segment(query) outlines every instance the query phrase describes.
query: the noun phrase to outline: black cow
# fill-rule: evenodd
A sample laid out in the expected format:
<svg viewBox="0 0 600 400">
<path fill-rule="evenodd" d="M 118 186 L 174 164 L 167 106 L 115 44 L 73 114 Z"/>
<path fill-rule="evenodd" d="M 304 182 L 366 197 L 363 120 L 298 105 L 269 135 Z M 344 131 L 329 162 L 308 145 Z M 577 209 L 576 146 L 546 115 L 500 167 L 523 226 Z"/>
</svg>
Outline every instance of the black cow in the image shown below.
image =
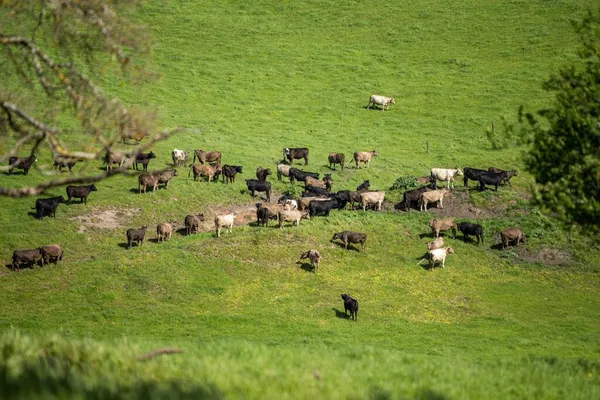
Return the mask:
<svg viewBox="0 0 600 400">
<path fill-rule="evenodd" d="M 329 164 L 329 168 L 335 170 L 335 164 L 340 164 L 342 170 L 344 169 L 345 159 L 345 155 L 342 153 L 330 153 L 328 157 Z"/>
<path fill-rule="evenodd" d="M 463 170 L 464 176 L 464 187 L 468 187 L 468 180 L 470 179 L 479 182 L 479 178 L 482 173 L 487 172 L 485 171 L 486 170 L 467 167 L 466 166 Z"/>
<path fill-rule="evenodd" d="M 128 244 L 128 248 L 131 248 L 134 242 L 137 242 L 141 247 L 143 244 L 144 238 L 147 227 L 145 224 L 141 229 L 128 229 L 126 233 Z"/>
<path fill-rule="evenodd" d="M 308 172 L 304 171 L 294 168 L 290 168 L 289 171 L 289 175 L 290 181 L 292 184 L 296 180 L 300 181 L 305 182 L 307 176 L 310 176 L 316 179 L 319 179 L 319 174 L 317 173 Z"/>
<path fill-rule="evenodd" d="M 481 244 L 484 244 L 484 234 L 482 225 L 463 222 L 457 224 L 458 230 L 463 233 L 463 238 L 466 243 L 468 239 L 468 235 L 473 235 L 477 237 L 477 244 L 479 245 L 481 239 Z"/>
<path fill-rule="evenodd" d="M 342 209 L 341 204 L 337 199 L 333 198 L 328 200 L 320 200 L 316 201 L 314 200 L 310 201 L 309 206 L 309 213 L 311 217 L 319 215 L 329 216 L 331 209 Z"/>
<path fill-rule="evenodd" d="M 94 184 L 87 186 L 74 186 L 70 185 L 66 187 L 66 192 L 68 197 L 67 204 L 70 204 L 72 198 L 80 198 L 82 203 L 87 204 L 87 198 L 92 191 L 98 191 Z"/>
<path fill-rule="evenodd" d="M 346 294 L 341 294 L 341 297 L 344 301 L 344 312 L 346 316 L 348 311 L 350 311 L 350 319 L 357 320 L 358 309 L 359 309 L 358 301 L 355 299 Z"/>
<path fill-rule="evenodd" d="M 360 243 L 363 250 L 364 250 L 365 243 L 368 236 L 364 233 L 355 232 L 351 231 L 336 232 L 331 240 L 332 243 L 336 239 L 341 239 L 344 244 L 346 249 L 348 249 L 348 243 L 356 244 L 354 243 Z"/>
<path fill-rule="evenodd" d="M 143 170 L 147 172 L 148 165 L 150 161 L 152 158 L 156 158 L 155 154 L 152 152 L 148 153 L 139 153 L 136 157 L 134 165 L 134 169 L 138 171 L 138 164 L 142 164 Z"/>
<path fill-rule="evenodd" d="M 232 183 L 236 182 L 235 181 L 235 177 L 237 173 L 242 173 L 243 166 L 225 165 L 223 165 L 222 170 L 223 178 L 223 182 Z"/>
<path fill-rule="evenodd" d="M 36 263 L 41 261 L 41 265 L 44 266 L 44 260 L 41 248 L 36 249 L 22 250 L 16 250 L 13 252 L 12 263 L 11 267 L 13 271 L 16 269 L 20 271 L 20 264 L 29 264 L 33 267 Z"/>
<path fill-rule="evenodd" d="M 499 186 L 503 181 L 507 179 L 508 176 L 506 172 L 496 173 L 482 172 L 479 177 L 480 190 L 486 190 L 486 184 L 495 186 L 495 191 L 497 191 Z"/>
<path fill-rule="evenodd" d="M 421 194 L 429 190 L 430 190 L 427 186 L 423 186 L 423 187 L 406 191 L 404 193 L 402 202 L 404 203 L 405 209 L 406 211 L 410 211 L 412 203 L 416 202 L 418 203 Z"/>
<path fill-rule="evenodd" d="M 326 189 L 310 185 L 306 185 L 305 190 L 306 188 L 306 192 L 302 192 L 304 193 L 309 192 L 307 193 L 312 193 L 311 196 L 313 195 L 321 196 L 322 195 L 328 196 L 330 194 L 328 190 Z M 302 193 L 302 197 L 310 197 L 310 196 L 306 196 Z"/>
<path fill-rule="evenodd" d="M 63 203 L 64 205 L 65 201 L 64 196 L 55 197 L 43 199 L 37 199 L 35 205 L 36 212 L 39 219 L 43 219 L 43 215 L 47 215 L 55 218 L 55 214 L 58 204 Z"/>
<path fill-rule="evenodd" d="M 283 152 L 284 159 L 287 159 L 290 165 L 292 164 L 294 159 L 302 159 L 306 160 L 304 165 L 308 165 L 308 159 L 309 149 L 307 148 L 285 148 L 284 147 Z"/>
<path fill-rule="evenodd" d="M 510 184 L 510 180 L 513 176 L 517 176 L 517 171 L 513 169 L 508 171 L 503 170 L 498 168 L 493 167 L 489 167 L 488 170 L 488 172 L 493 173 L 499 173 L 506 172 L 507 176 L 505 180 L 503 181 L 509 184 L 509 186 L 513 186 Z"/>
<path fill-rule="evenodd" d="M 37 159 L 35 155 L 31 155 L 30 157 L 10 157 L 8 162 L 9 166 L 8 173 L 12 175 L 13 169 L 23 169 L 24 175 L 28 175 L 29 170 L 33 164 Z"/>
<path fill-rule="evenodd" d="M 256 171 L 256 176 L 258 180 L 262 181 L 266 181 L 267 177 L 267 176 L 271 175 L 271 170 L 268 168 L 263 168 L 259 166 Z"/>
<path fill-rule="evenodd" d="M 273 214 L 268 208 L 263 206 L 262 203 L 256 203 L 257 211 L 256 216 L 257 214 L 257 222 L 259 226 L 268 226 L 268 220 L 271 219 L 277 219 L 277 214 Z"/>
<path fill-rule="evenodd" d="M 370 184 L 369 180 L 365 180 L 364 182 L 357 187 L 356 191 L 367 190 L 370 188 Z"/>
<path fill-rule="evenodd" d="M 270 202 L 271 185 L 270 182 L 251 179 L 246 179 L 246 184 L 249 191 L 251 191 L 252 196 L 255 196 L 255 192 L 266 192 L 266 202 Z"/>
<path fill-rule="evenodd" d="M 69 158 L 57 157 L 54 161 L 54 163 L 52 169 L 58 167 L 59 172 L 62 172 L 63 167 L 64 168 L 68 168 L 68 170 L 71 174 L 73 166 L 77 163 L 78 160 L 71 159 Z"/>
</svg>

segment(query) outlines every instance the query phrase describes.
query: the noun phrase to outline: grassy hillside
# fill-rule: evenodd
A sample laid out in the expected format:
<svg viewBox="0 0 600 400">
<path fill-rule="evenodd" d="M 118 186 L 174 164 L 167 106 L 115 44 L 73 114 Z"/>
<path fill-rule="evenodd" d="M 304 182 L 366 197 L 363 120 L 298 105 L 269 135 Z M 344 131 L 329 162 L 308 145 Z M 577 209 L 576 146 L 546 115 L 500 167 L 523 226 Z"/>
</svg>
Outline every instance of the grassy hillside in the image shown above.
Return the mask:
<svg viewBox="0 0 600 400">
<path fill-rule="evenodd" d="M 235 185 L 192 181 L 185 167 L 167 190 L 138 195 L 136 177 L 117 177 L 100 183 L 86 205 L 59 206 L 55 219 L 36 220 L 31 214 L 34 199 L 0 199 L 0 256 L 8 265 L 13 250 L 60 242 L 66 257 L 59 265 L 16 272 L 0 270 L 4 299 L 0 307 L 2 393 L 17 393 L 33 380 L 52 393 L 68 390 L 87 396 L 109 397 L 175 394 L 192 397 L 457 398 L 595 398 L 600 390 L 599 242 L 562 231 L 527 203 L 530 177 L 521 171 L 520 148 L 492 151 L 484 133 L 503 116 L 512 118 L 521 103 L 534 110 L 551 103 L 540 84 L 558 67 L 574 57 L 577 41 L 568 21 L 581 15 L 591 1 L 520 1 L 492 3 L 474 0 L 453 4 L 431 1 L 414 4 L 342 2 L 220 2 L 150 1 L 133 18 L 150 26 L 156 44 L 150 69 L 161 76 L 153 83 L 135 87 L 106 76 L 103 86 L 129 104 L 156 106 L 164 127 L 183 126 L 196 129 L 157 144 L 151 168 L 167 167 L 172 148 L 220 150 L 225 163 L 245 166 Z M 426 175 L 431 167 L 514 167 L 520 170 L 511 187 L 495 193 L 463 189 L 461 181 L 442 209 L 426 213 L 392 211 L 402 192 L 388 192 L 386 212 L 340 211 L 282 230 L 252 226 L 253 200 L 243 184 L 259 165 L 274 168 L 286 147 L 310 147 L 310 171 L 326 173 L 328 153 L 376 149 L 380 154 L 368 169 L 333 171 L 334 190 L 353 189 L 366 178 L 377 189 L 388 189 L 399 175 Z M 147 224 L 151 240 L 157 223 L 171 220 L 180 228 L 186 214 L 204 212 L 208 217 L 231 209 L 242 214 L 232 234 L 216 239 L 208 221 L 202 234 L 187 237 L 176 232 L 171 242 L 125 249 L 125 230 Z M 427 222 L 438 214 L 483 224 L 486 234 L 484 246 L 446 238 L 456 252 L 448 258 L 445 269 L 428 270 L 417 264 L 431 238 Z M 529 238 L 526 248 L 499 251 L 497 232 L 509 226 L 521 226 Z M 367 251 L 346 250 L 328 240 L 341 229 L 367 232 Z M 140 364 L 134 357 L 158 346 L 179 346 L 185 352 Z M 364 109 L 372 92 L 397 98 L 389 112 Z M 298 261 L 301 251 L 318 248 L 324 259 L 317 274 Z M 342 292 L 357 298 L 361 308 L 356 324 L 343 317 Z M 0 175 L 0 184 L 8 187 L 45 179 L 33 170 L 27 177 Z M 291 185 L 272 179 L 278 194 Z M 94 172 L 101 166 L 95 162 L 78 170 Z M 50 154 L 41 154 L 39 163 L 51 163 Z M 47 195 L 64 194 L 58 188 Z"/>
</svg>

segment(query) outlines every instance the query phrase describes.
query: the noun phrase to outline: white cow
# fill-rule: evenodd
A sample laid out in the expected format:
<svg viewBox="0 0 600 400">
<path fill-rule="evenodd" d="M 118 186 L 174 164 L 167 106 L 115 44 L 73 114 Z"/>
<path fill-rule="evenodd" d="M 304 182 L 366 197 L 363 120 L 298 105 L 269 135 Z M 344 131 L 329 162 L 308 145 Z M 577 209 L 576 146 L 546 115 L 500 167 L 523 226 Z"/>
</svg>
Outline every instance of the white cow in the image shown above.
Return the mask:
<svg viewBox="0 0 600 400">
<path fill-rule="evenodd" d="M 449 247 L 445 248 L 440 248 L 431 250 L 428 252 L 430 265 L 430 269 L 434 268 L 435 263 L 441 263 L 443 269 L 445 266 L 445 259 L 447 255 L 447 254 L 451 254 L 455 252 L 454 251 L 452 247 Z"/>
<path fill-rule="evenodd" d="M 376 105 L 374 104 L 380 105 L 382 106 L 382 110 L 386 111 L 386 106 L 389 111 L 389 105 L 391 104 L 395 104 L 395 99 L 393 98 L 380 95 L 371 95 L 370 98 L 369 105 L 368 103 L 367 109 L 369 109 L 371 105 Z"/>
<path fill-rule="evenodd" d="M 463 171 L 459 168 L 453 169 L 433 168 L 431 170 L 432 183 L 433 182 L 435 186 L 437 180 L 442 181 L 448 181 L 448 190 L 451 184 L 454 189 L 454 180 L 455 176 L 463 176 Z"/>
<path fill-rule="evenodd" d="M 224 215 L 219 215 L 215 216 L 215 227 L 217 235 L 217 237 L 220 237 L 220 233 L 222 228 L 225 227 L 228 233 L 232 233 L 232 228 L 236 215 L 235 213 L 232 213 Z"/>
<path fill-rule="evenodd" d="M 183 150 L 175 149 L 172 151 L 172 155 L 173 165 L 175 166 L 184 165 L 186 160 L 189 153 L 184 152 Z"/>
<path fill-rule="evenodd" d="M 382 204 L 384 200 L 385 196 L 384 190 L 379 192 L 366 192 L 360 194 L 363 211 L 365 211 L 367 206 L 374 205 L 378 211 L 381 211 Z"/>
</svg>

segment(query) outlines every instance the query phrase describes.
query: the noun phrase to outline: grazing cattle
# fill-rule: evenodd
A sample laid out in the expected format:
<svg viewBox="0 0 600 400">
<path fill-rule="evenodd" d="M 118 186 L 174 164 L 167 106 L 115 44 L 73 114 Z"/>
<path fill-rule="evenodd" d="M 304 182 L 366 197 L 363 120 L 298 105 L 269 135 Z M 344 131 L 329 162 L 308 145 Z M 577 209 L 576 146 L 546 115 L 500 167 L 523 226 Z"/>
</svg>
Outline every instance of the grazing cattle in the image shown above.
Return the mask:
<svg viewBox="0 0 600 400">
<path fill-rule="evenodd" d="M 164 242 L 165 240 L 170 241 L 173 230 L 172 225 L 168 223 L 162 223 L 158 225 L 157 226 L 157 241 L 160 242 Z"/>
<path fill-rule="evenodd" d="M 308 172 L 297 169 L 293 167 L 289 169 L 289 178 L 291 183 L 294 183 L 295 180 L 305 182 L 306 178 L 310 176 L 311 177 L 317 179 L 319 179 L 319 174 L 317 173 Z"/>
<path fill-rule="evenodd" d="M 435 263 L 441 263 L 443 268 L 445 268 L 445 259 L 448 254 L 454 253 L 453 247 L 448 247 L 446 248 L 439 248 L 428 251 L 429 259 L 430 266 L 429 267 L 430 271 L 435 265 Z"/>
<path fill-rule="evenodd" d="M 204 214 L 202 212 L 201 214 L 193 215 L 187 215 L 185 218 L 184 223 L 186 230 L 186 235 L 189 235 L 194 233 L 198 233 L 200 225 L 201 222 L 205 220 Z"/>
<path fill-rule="evenodd" d="M 232 229 L 234 221 L 236 217 L 236 213 L 232 213 L 224 215 L 219 215 L 215 216 L 215 221 L 214 219 L 217 237 L 220 237 L 221 230 L 224 226 L 225 227 L 228 233 L 232 233 Z"/>
<path fill-rule="evenodd" d="M 43 219 L 43 215 L 47 215 L 51 217 L 55 217 L 56 210 L 59 204 L 61 203 L 65 204 L 65 200 L 63 196 L 59 196 L 55 197 L 43 199 L 37 199 L 35 205 L 36 212 L 39 219 Z"/>
<path fill-rule="evenodd" d="M 106 171 L 114 169 L 112 164 L 119 164 L 119 167 L 122 167 L 124 163 L 125 163 L 127 159 L 127 155 L 121 152 L 113 151 L 109 151 L 105 154 L 104 161 L 106 165 Z"/>
<path fill-rule="evenodd" d="M 510 180 L 513 176 L 517 176 L 517 171 L 513 169 L 508 171 L 493 167 L 489 167 L 488 170 L 489 173 L 499 173 L 506 172 L 507 176 L 503 181 L 509 184 L 509 186 L 513 186 L 510 184 Z"/>
<path fill-rule="evenodd" d="M 188 173 L 188 177 L 193 170 L 194 181 L 197 181 L 199 177 L 203 177 L 203 176 L 207 177 L 209 183 L 214 179 L 212 178 L 218 179 L 217 177 L 221 170 L 220 165 L 203 165 L 193 164 Z"/>
<path fill-rule="evenodd" d="M 348 244 L 352 243 L 353 244 L 360 243 L 363 251 L 367 237 L 365 233 L 354 232 L 350 231 L 343 231 L 341 232 L 335 233 L 331 241 L 332 243 L 336 239 L 340 239 L 344 244 L 346 249 L 348 249 Z"/>
<path fill-rule="evenodd" d="M 402 203 L 404 203 L 405 208 L 406 212 L 411 210 L 412 203 L 416 202 L 418 203 L 422 194 L 426 192 L 432 190 L 428 187 L 424 186 L 419 188 L 405 191 L 403 195 L 403 199 Z"/>
<path fill-rule="evenodd" d="M 68 170 L 71 174 L 73 166 L 79 161 L 77 159 L 69 158 L 58 156 L 59 157 L 55 157 L 54 162 L 52 169 L 58 167 L 59 172 L 62 172 L 63 167 L 64 168 L 68 168 Z"/>
<path fill-rule="evenodd" d="M 371 95 L 370 98 L 368 106 L 365 108 L 369 109 L 371 105 L 375 106 L 376 105 L 380 105 L 385 112 L 386 108 L 389 110 L 389 105 L 391 104 L 395 104 L 395 99 L 393 98 L 380 95 Z"/>
<path fill-rule="evenodd" d="M 38 161 L 35 155 L 31 155 L 30 157 L 9 157 L 8 163 L 9 167 L 8 172 L 10 175 L 16 167 L 16 169 L 21 169 L 24 171 L 24 175 L 28 175 L 29 170 L 33 164 Z"/>
<path fill-rule="evenodd" d="M 438 249 L 444 247 L 444 238 L 442 237 L 437 237 L 434 241 L 427 243 L 427 249 L 430 250 Z"/>
<path fill-rule="evenodd" d="M 370 186 L 370 182 L 369 180 L 365 180 L 363 183 L 357 186 L 356 191 L 362 191 L 369 190 Z"/>
<path fill-rule="evenodd" d="M 186 160 L 189 155 L 189 153 L 182 150 L 176 149 L 174 149 L 171 154 L 172 156 L 173 165 L 176 166 L 181 166 L 185 165 Z"/>
<path fill-rule="evenodd" d="M 309 190 L 307 186 L 311 186 L 323 189 L 327 191 L 328 192 L 330 191 L 333 184 L 333 180 L 332 180 L 330 175 L 328 174 L 326 175 L 325 175 L 323 180 L 316 179 L 311 176 L 307 176 L 305 179 L 305 186 L 306 190 Z"/>
<path fill-rule="evenodd" d="M 495 191 L 497 191 L 500 184 L 507 179 L 508 174 L 506 172 L 496 173 L 482 172 L 479 177 L 480 190 L 486 190 L 486 184 L 495 186 Z"/>
<path fill-rule="evenodd" d="M 467 167 L 466 166 L 463 170 L 464 176 L 464 187 L 468 187 L 468 180 L 470 179 L 479 182 L 479 178 L 481 174 L 482 173 L 486 172 L 486 171 L 482 169 L 478 169 Z"/>
<path fill-rule="evenodd" d="M 381 211 L 381 207 L 385 197 L 385 191 L 380 191 L 378 192 L 365 192 L 361 194 L 361 199 L 362 207 L 363 211 L 366 211 L 367 206 L 371 205 L 379 211 Z"/>
<path fill-rule="evenodd" d="M 350 319 L 356 321 L 359 308 L 358 301 L 355 299 L 346 294 L 341 294 L 341 297 L 344 301 L 344 312 L 346 316 L 349 310 L 350 312 Z"/>
<path fill-rule="evenodd" d="M 47 264 L 54 262 L 55 264 L 63 258 L 63 251 L 60 246 L 61 245 L 55 244 L 43 246 L 40 248 L 42 255 L 43 261 Z"/>
<path fill-rule="evenodd" d="M 283 176 L 289 177 L 289 171 L 291 167 L 289 165 L 283 164 L 278 164 L 277 167 L 277 176 L 279 181 L 281 181 Z"/>
<path fill-rule="evenodd" d="M 200 163 L 203 164 L 206 162 L 210 163 L 214 162 L 218 165 L 220 165 L 222 156 L 220 152 L 216 151 L 205 151 L 201 149 L 195 149 L 192 164 L 194 163 L 197 157 Z"/>
<path fill-rule="evenodd" d="M 307 211 L 289 210 L 290 211 L 284 210 L 278 213 L 279 228 L 283 230 L 283 225 L 285 221 L 291 222 L 298 227 L 301 219 L 310 219 L 310 215 Z"/>
<path fill-rule="evenodd" d="M 255 192 L 266 192 L 266 201 L 270 203 L 271 186 L 270 182 L 251 179 L 246 179 L 246 184 L 248 189 L 253 197 L 255 196 Z"/>
<path fill-rule="evenodd" d="M 305 163 L 304 165 L 308 165 L 308 161 L 309 149 L 307 148 L 285 148 L 284 147 L 283 152 L 284 159 L 287 159 L 290 165 L 292 165 L 294 159 L 304 159 Z"/>
<path fill-rule="evenodd" d="M 427 207 L 429 203 L 439 202 L 439 208 L 443 208 L 443 200 L 444 196 L 450 193 L 448 189 L 441 189 L 439 190 L 434 190 L 428 191 L 421 193 L 419 200 L 420 209 L 422 212 L 424 208 L 427 213 L 428 209 Z"/>
<path fill-rule="evenodd" d="M 284 209 L 289 210 L 294 210 L 298 209 L 298 203 L 296 200 L 292 199 L 288 199 L 282 204 L 284 205 Z"/>
<path fill-rule="evenodd" d="M 508 228 L 501 232 L 502 245 L 502 249 L 509 247 L 511 242 L 515 242 L 515 245 L 518 246 L 519 242 L 526 243 L 526 239 L 524 233 L 518 228 L 511 227 L 513 228 Z"/>
<path fill-rule="evenodd" d="M 298 209 L 302 211 L 308 209 L 311 201 L 324 201 L 329 200 L 329 198 L 313 197 L 301 197 L 298 201 Z"/>
<path fill-rule="evenodd" d="M 21 264 L 29 264 L 32 268 L 37 262 L 41 262 L 41 265 L 44 266 L 44 260 L 41 249 L 37 248 L 38 249 L 18 250 L 14 250 L 12 258 L 12 264 L 11 266 L 13 271 L 16 269 L 20 271 Z"/>
<path fill-rule="evenodd" d="M 444 232 L 450 229 L 452 229 L 453 234 L 453 238 L 456 238 L 456 231 L 457 225 L 454 218 L 448 218 L 440 220 L 436 219 L 432 219 L 429 221 L 429 225 L 433 234 L 437 239 L 440 235 L 440 232 Z"/>
<path fill-rule="evenodd" d="M 316 273 L 320 264 L 321 256 L 319 252 L 316 250 L 312 249 L 305 252 L 304 252 L 300 255 L 300 259 L 309 259 L 314 272 Z"/>
<path fill-rule="evenodd" d="M 271 175 L 271 170 L 268 168 L 263 168 L 260 166 L 259 166 L 256 171 L 256 176 L 258 180 L 262 181 L 266 181 L 267 177 L 267 176 Z"/>
<path fill-rule="evenodd" d="M 242 173 L 243 166 L 224 165 L 222 168 L 223 182 L 230 183 L 234 183 L 235 181 L 235 177 L 237 173 Z"/>
<path fill-rule="evenodd" d="M 431 171 L 431 180 L 434 189 L 437 189 L 437 181 L 448 181 L 448 190 L 451 184 L 454 189 L 454 180 L 455 176 L 463 176 L 463 172 L 458 168 L 454 169 L 432 168 Z"/>
<path fill-rule="evenodd" d="M 312 200 L 309 204 L 309 208 L 310 216 L 316 216 L 320 215 L 329 216 L 330 210 L 333 209 L 342 209 L 341 204 L 337 199 L 333 198 L 334 199 L 329 199 L 322 201 L 318 201 Z"/>
<path fill-rule="evenodd" d="M 463 222 L 457 224 L 457 227 L 460 232 L 463 233 L 463 239 L 466 243 L 468 239 L 468 235 L 476 236 L 477 240 L 477 244 L 479 245 L 479 243 L 484 244 L 484 234 L 482 225 Z"/>
<path fill-rule="evenodd" d="M 361 204 L 362 198 L 362 194 L 366 192 L 367 191 L 361 190 L 363 191 L 349 191 L 348 196 L 351 207 L 350 207 L 353 211 L 355 208 L 355 203 Z"/>
<path fill-rule="evenodd" d="M 359 167 L 359 162 L 364 162 L 362 163 L 366 164 L 367 168 L 370 166 L 370 162 L 372 158 L 372 157 L 380 155 L 374 150 L 369 152 L 363 151 L 358 151 L 354 153 L 354 159 L 356 166 L 357 169 L 361 167 Z"/>
<path fill-rule="evenodd" d="M 138 177 L 138 191 L 141 195 L 142 191 L 142 186 L 143 188 L 144 193 L 147 193 L 147 188 L 148 186 L 152 186 L 153 190 L 153 192 L 156 191 L 158 184 L 158 176 L 152 173 L 143 173 L 145 174 L 140 174 Z"/>
<path fill-rule="evenodd" d="M 158 184 L 164 184 L 164 188 L 167 189 L 170 181 L 172 178 L 178 176 L 177 170 L 173 169 L 174 170 L 168 170 L 158 173 Z"/>
<path fill-rule="evenodd" d="M 335 170 L 335 165 L 340 163 L 342 171 L 344 169 L 345 161 L 345 155 L 342 153 L 330 153 L 328 157 L 329 164 L 329 168 Z"/>
<path fill-rule="evenodd" d="M 134 162 L 134 169 L 138 171 L 138 164 L 142 164 L 143 170 L 146 171 L 149 163 L 151 159 L 156 158 L 156 155 L 152 152 L 148 152 L 150 153 L 139 153 L 136 157 L 135 161 Z"/>
<path fill-rule="evenodd" d="M 139 229 L 128 229 L 126 233 L 127 240 L 128 244 L 128 248 L 131 248 L 134 243 L 136 243 L 140 246 L 142 246 L 144 241 L 145 233 L 147 228 L 146 224 Z"/>
<path fill-rule="evenodd" d="M 87 204 L 87 198 L 92 191 L 98 191 L 94 184 L 87 186 L 74 186 L 70 185 L 66 187 L 66 193 L 68 197 L 67 204 L 71 204 L 71 198 L 80 198 L 82 203 Z"/>
<path fill-rule="evenodd" d="M 277 217 L 277 213 L 273 213 L 269 207 L 265 207 L 262 203 L 256 203 L 255 205 L 257 209 L 256 216 L 257 214 L 257 222 L 259 226 L 268 226 L 268 220 L 271 219 L 276 219 Z"/>
</svg>

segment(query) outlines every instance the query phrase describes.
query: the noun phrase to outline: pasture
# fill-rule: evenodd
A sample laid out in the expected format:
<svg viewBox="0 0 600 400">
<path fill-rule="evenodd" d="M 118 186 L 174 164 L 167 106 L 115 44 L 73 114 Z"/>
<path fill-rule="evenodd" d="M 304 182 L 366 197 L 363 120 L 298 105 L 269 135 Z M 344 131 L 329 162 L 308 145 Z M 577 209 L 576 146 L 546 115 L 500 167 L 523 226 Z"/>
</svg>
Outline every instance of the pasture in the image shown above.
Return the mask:
<svg viewBox="0 0 600 400">
<path fill-rule="evenodd" d="M 552 103 L 541 83 L 560 66 L 575 58 L 577 41 L 569 22 L 595 3 L 588 1 L 489 1 L 395 3 L 258 1 L 245 3 L 229 1 L 152 1 L 131 17 L 150 26 L 155 45 L 148 69 L 160 75 L 152 82 L 133 86 L 110 74 L 100 80 L 104 88 L 127 103 L 157 108 L 162 126 L 193 128 L 154 146 L 149 170 L 167 168 L 173 148 L 215 150 L 223 153 L 223 163 L 245 167 L 234 184 L 196 182 L 188 176 L 188 162 L 167 188 L 138 195 L 136 176 L 118 176 L 98 183 L 85 204 L 59 205 L 55 218 L 36 219 L 32 209 L 36 199 L 0 199 L 0 260 L 7 265 L 13 251 L 59 242 L 66 253 L 57 265 L 12 272 L 8 267 L 0 269 L 3 300 L 0 306 L 0 387 L 3 393 L 62 392 L 109 397 L 155 395 L 254 398 L 598 398 L 600 394 L 600 246 L 597 239 L 563 231 L 528 203 L 531 178 L 522 169 L 520 147 L 492 151 L 485 133 L 493 124 L 498 131 L 501 117 L 513 119 L 520 104 L 533 111 Z M 285 147 L 309 147 L 309 166 L 297 159 L 295 167 L 333 176 L 333 191 L 352 189 L 369 178 L 372 189 L 387 190 L 384 211 L 332 211 L 330 216 L 302 220 L 299 227 L 255 227 L 254 202 L 245 185 L 259 166 L 272 168 L 273 202 L 293 185 L 276 180 L 275 169 Z M 432 167 L 451 168 L 516 168 L 520 173 L 497 192 L 464 188 L 460 178 L 441 209 L 405 212 L 394 210 L 403 192 L 388 190 L 400 175 L 426 176 Z M 456 253 L 448 256 L 445 269 L 417 265 L 432 237 L 427 222 L 438 215 L 481 224 L 485 231 L 485 245 L 445 237 Z M 345 230 L 367 232 L 366 252 L 329 242 L 334 233 Z M 498 233 L 509 226 L 519 226 L 527 236 L 527 245 L 500 251 Z M 211 219 L 232 210 L 239 214 L 232 232 L 216 239 Z M 10 187 L 46 179 L 33 168 L 28 174 L 0 175 L 0 185 Z M 185 215 L 202 213 L 208 216 L 198 235 L 181 234 Z M 361 303 L 356 323 L 344 317 L 341 293 L 348 293 Z M 127 250 L 126 229 L 149 225 L 144 244 Z M 179 347 L 185 352 L 140 362 L 135 357 L 159 347 Z M 395 97 L 389 110 L 366 109 L 371 93 Z M 369 168 L 354 169 L 353 151 L 378 151 Z M 157 223 L 172 222 L 176 229 L 170 242 L 155 243 Z M 326 158 L 331 151 L 346 154 L 346 169 L 331 172 Z M 317 274 L 299 254 L 317 248 L 323 257 Z M 74 167 L 75 172 L 96 173 L 102 166 L 100 161 Z M 41 152 L 37 163 L 52 165 L 51 154 Z M 65 195 L 64 188 L 49 191 L 44 197 Z M 9 146 L 0 138 L 3 153 Z"/>
</svg>

